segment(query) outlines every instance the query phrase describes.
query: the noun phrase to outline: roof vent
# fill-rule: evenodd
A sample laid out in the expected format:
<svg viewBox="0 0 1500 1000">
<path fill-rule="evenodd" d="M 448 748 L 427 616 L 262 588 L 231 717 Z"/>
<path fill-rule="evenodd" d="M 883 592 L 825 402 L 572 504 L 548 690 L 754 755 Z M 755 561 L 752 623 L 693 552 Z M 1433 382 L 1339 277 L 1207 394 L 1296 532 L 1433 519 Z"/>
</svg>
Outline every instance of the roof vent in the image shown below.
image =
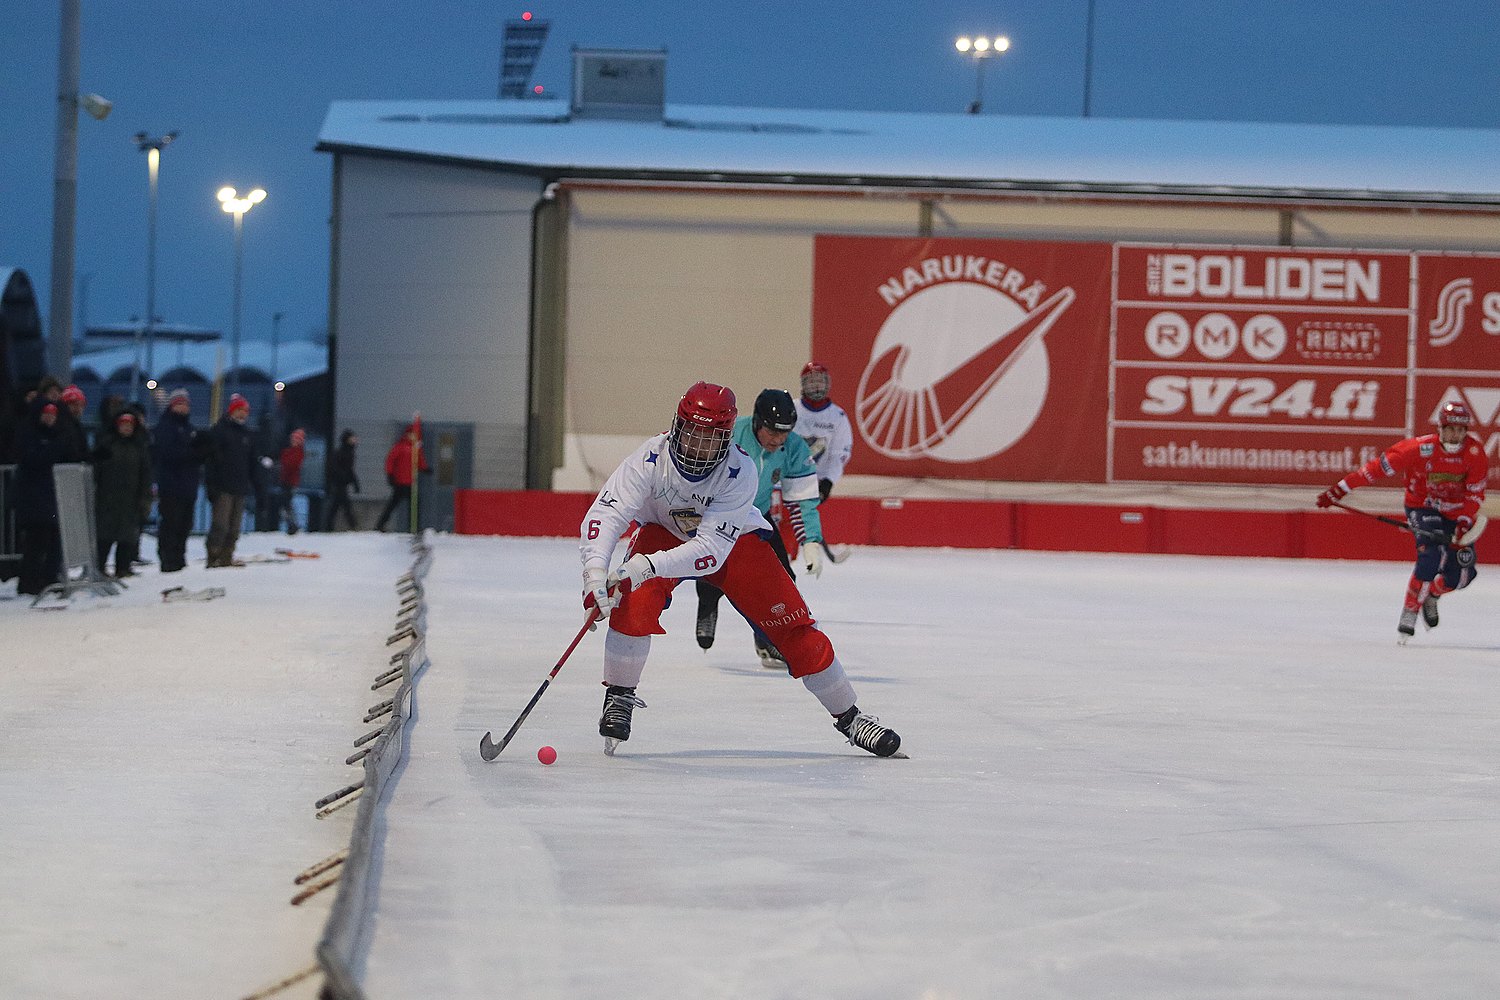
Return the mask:
<svg viewBox="0 0 1500 1000">
<path fill-rule="evenodd" d="M 574 47 L 573 52 L 573 91 L 570 113 L 577 118 L 648 121 L 664 120 L 666 50 L 583 49 Z"/>
</svg>

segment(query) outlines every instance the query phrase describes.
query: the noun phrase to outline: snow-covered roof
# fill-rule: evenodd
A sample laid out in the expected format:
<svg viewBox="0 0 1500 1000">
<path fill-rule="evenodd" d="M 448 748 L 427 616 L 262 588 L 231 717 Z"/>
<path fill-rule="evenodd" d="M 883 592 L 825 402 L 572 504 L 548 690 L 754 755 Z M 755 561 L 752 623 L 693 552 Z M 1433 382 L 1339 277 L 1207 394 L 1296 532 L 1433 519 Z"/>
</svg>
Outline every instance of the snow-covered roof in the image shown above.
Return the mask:
<svg viewBox="0 0 1500 1000">
<path fill-rule="evenodd" d="M 306 341 L 292 341 L 279 344 L 275 351 L 276 363 L 272 372 L 272 347 L 269 341 L 245 340 L 240 344 L 239 359 L 241 373 L 257 373 L 269 380 L 274 378 L 291 384 L 326 373 L 328 366 L 328 350 L 326 346 Z M 183 369 L 194 372 L 205 381 L 213 381 L 216 372 L 229 373 L 231 347 L 221 341 L 199 342 L 158 342 L 153 350 L 156 372 L 148 373 L 161 378 Z M 75 354 L 73 358 L 73 372 L 89 370 L 102 380 L 109 380 L 116 372 L 127 371 L 138 361 L 134 344 Z"/>
<path fill-rule="evenodd" d="M 320 151 L 357 151 L 494 165 L 550 176 L 624 177 L 929 186 L 971 188 L 1410 201 L 1500 206 L 1500 130 L 1473 129 L 901 113 L 667 105 L 664 120 L 648 122 L 569 117 L 567 102 L 556 99 L 460 101 L 339 101 L 331 104 L 319 136 Z"/>
</svg>

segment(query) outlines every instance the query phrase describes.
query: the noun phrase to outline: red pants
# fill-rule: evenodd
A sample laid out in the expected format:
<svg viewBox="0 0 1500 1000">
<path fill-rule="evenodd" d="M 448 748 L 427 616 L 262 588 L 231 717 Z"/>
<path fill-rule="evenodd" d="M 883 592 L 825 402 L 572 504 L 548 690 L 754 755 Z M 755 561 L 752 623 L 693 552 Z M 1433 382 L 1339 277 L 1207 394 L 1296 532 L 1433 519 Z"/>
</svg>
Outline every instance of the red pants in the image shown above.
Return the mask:
<svg viewBox="0 0 1500 1000">
<path fill-rule="evenodd" d="M 793 677 L 802 677 L 820 672 L 833 663 L 834 651 L 830 640 L 818 629 L 805 601 L 769 543 L 754 533 L 741 536 L 719 570 L 702 578 L 717 587 L 746 618 L 756 623 L 785 657 Z M 627 594 L 610 617 L 609 627 L 625 635 L 642 636 L 666 633 L 658 621 L 680 579 L 657 577 Z M 661 525 L 649 524 L 642 526 L 631 543 L 629 554 L 659 552 L 682 543 Z"/>
</svg>

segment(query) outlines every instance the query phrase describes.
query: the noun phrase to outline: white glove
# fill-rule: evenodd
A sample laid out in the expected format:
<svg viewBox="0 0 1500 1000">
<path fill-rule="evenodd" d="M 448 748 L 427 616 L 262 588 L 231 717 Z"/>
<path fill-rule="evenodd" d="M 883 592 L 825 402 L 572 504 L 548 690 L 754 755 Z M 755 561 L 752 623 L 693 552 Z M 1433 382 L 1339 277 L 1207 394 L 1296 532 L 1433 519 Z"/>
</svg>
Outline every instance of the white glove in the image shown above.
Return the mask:
<svg viewBox="0 0 1500 1000">
<path fill-rule="evenodd" d="M 611 592 L 605 571 L 601 568 L 589 568 L 584 571 L 583 582 L 583 602 L 585 609 L 598 607 L 598 620 L 606 619 L 619 602 L 619 595 Z"/>
<path fill-rule="evenodd" d="M 635 589 L 642 583 L 654 578 L 657 574 L 653 565 L 645 553 L 638 553 L 631 557 L 609 576 L 608 583 L 617 593 L 616 602 L 618 604 L 618 596 Z"/>
<path fill-rule="evenodd" d="M 799 556 L 807 572 L 815 577 L 820 577 L 824 563 L 821 542 L 805 542 L 800 547 Z"/>
</svg>

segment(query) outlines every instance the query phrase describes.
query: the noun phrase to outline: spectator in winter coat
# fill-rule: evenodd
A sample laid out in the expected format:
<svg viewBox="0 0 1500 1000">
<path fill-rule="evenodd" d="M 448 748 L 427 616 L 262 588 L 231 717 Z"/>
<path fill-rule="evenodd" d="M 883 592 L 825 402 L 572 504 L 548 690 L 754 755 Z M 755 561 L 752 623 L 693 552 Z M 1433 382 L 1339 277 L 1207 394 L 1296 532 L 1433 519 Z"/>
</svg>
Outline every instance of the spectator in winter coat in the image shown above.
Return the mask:
<svg viewBox="0 0 1500 1000">
<path fill-rule="evenodd" d="M 57 432 L 59 405 L 39 395 L 30 404 L 27 421 L 20 430 L 17 443 L 16 516 L 22 555 L 18 586 L 18 594 L 39 595 L 48 586 L 59 581 L 62 573 L 62 562 L 53 466 L 59 462 L 63 446 Z"/>
<path fill-rule="evenodd" d="M 385 465 L 386 478 L 393 492 L 376 522 L 376 530 L 384 532 L 386 523 L 397 506 L 404 502 L 410 504 L 413 480 L 412 471 L 412 456 L 415 448 L 420 473 L 431 473 L 414 425 L 408 425 L 400 438 L 388 452 Z"/>
<path fill-rule="evenodd" d="M 158 553 L 162 572 L 179 572 L 187 565 L 185 552 L 202 475 L 202 465 L 212 446 L 212 437 L 193 428 L 190 415 L 190 399 L 187 390 L 178 388 L 170 395 L 167 409 L 158 422 L 152 446 L 155 460 L 158 500 Z"/>
<path fill-rule="evenodd" d="M 115 577 L 133 576 L 132 564 L 138 554 L 141 526 L 150 509 L 152 490 L 151 463 L 144 430 L 135 413 L 122 409 L 116 416 L 113 427 L 101 430 L 93 455 L 96 490 L 95 504 L 98 548 L 98 568 L 104 572 L 111 547 L 115 549 Z"/>
<path fill-rule="evenodd" d="M 278 482 L 279 486 L 279 513 L 285 517 L 287 534 L 295 535 L 299 529 L 293 505 L 293 500 L 301 479 L 301 470 L 305 457 L 305 431 L 299 427 L 291 432 L 288 446 L 282 449 L 279 458 Z"/>
<path fill-rule="evenodd" d="M 207 567 L 214 568 L 244 565 L 233 557 L 243 521 L 246 497 L 255 492 L 256 459 L 247 422 L 251 405 L 242 395 L 235 393 L 231 397 L 226 413 L 211 429 L 215 449 L 207 465 L 206 488 L 212 508 L 211 526 L 207 543 L 208 554 Z"/>
<path fill-rule="evenodd" d="M 59 462 L 80 463 L 89 461 L 92 454 L 83 420 L 83 415 L 87 400 L 85 394 L 75 385 L 70 385 L 58 395 L 62 404 L 58 413 L 56 434 L 63 448 Z"/>
<path fill-rule="evenodd" d="M 340 442 L 332 458 L 328 472 L 328 486 L 332 499 L 329 509 L 326 530 L 333 531 L 337 514 L 343 510 L 349 530 L 355 530 L 358 525 L 352 511 L 350 492 L 351 486 L 354 493 L 361 493 L 361 488 L 356 472 L 356 449 L 358 442 L 357 434 L 346 428 L 340 435 Z"/>
</svg>

